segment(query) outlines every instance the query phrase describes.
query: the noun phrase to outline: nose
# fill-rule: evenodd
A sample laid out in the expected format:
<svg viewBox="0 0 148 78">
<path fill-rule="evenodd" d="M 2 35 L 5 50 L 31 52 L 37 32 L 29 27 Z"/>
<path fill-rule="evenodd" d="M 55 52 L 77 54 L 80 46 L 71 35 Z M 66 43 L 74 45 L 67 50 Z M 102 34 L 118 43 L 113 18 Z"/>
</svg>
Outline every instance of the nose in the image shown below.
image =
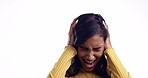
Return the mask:
<svg viewBox="0 0 148 78">
<path fill-rule="evenodd" d="M 87 60 L 91 61 L 96 59 L 95 58 L 95 57 L 93 52 L 89 52 L 87 56 Z"/>
</svg>

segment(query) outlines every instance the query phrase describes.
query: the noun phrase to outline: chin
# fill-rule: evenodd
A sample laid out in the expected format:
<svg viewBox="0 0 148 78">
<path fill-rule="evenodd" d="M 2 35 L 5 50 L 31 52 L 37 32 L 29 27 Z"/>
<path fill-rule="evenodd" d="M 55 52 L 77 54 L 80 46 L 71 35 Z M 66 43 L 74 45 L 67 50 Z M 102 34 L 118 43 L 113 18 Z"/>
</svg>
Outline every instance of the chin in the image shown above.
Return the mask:
<svg viewBox="0 0 148 78">
<path fill-rule="evenodd" d="M 85 69 L 85 72 L 89 72 L 87 73 L 93 72 L 93 69 L 87 70 L 89 69 Z"/>
<path fill-rule="evenodd" d="M 95 67 L 91 67 L 93 68 L 84 68 L 82 69 L 86 72 L 93 72 L 93 71 Z"/>
</svg>

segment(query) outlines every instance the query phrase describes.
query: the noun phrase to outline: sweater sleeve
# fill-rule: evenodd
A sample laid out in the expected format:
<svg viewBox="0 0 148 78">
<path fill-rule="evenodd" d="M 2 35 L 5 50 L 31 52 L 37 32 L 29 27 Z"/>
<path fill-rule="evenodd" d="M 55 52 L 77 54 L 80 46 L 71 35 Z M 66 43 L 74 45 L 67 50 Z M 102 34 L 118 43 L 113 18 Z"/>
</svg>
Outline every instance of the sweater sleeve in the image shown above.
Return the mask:
<svg viewBox="0 0 148 78">
<path fill-rule="evenodd" d="M 126 71 L 126 70 L 119 59 L 115 52 L 113 48 L 109 48 L 105 50 L 105 55 L 107 56 L 108 64 L 108 69 L 111 76 L 111 78 L 131 78 L 129 74 L 130 73 Z"/>
<path fill-rule="evenodd" d="M 60 58 L 59 58 L 57 63 L 55 64 L 53 68 L 49 74 L 47 78 L 65 78 L 65 75 L 67 70 L 71 64 L 71 62 L 73 58 L 76 54 L 76 52 L 75 48 L 69 45 L 67 46 L 66 46 L 64 51 Z"/>
</svg>

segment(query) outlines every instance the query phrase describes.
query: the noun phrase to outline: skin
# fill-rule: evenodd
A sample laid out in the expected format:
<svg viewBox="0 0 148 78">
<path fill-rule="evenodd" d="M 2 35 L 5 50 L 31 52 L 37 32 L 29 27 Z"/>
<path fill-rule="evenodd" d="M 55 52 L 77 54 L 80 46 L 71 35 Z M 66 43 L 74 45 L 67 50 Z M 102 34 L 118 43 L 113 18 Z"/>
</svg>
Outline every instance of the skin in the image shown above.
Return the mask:
<svg viewBox="0 0 148 78">
<path fill-rule="evenodd" d="M 86 71 L 87 72 L 92 72 L 92 71 L 96 65 L 96 64 L 100 59 L 100 58 L 102 55 L 105 49 L 109 48 L 113 48 L 112 47 L 110 39 L 110 35 L 108 36 L 105 42 L 104 43 L 103 37 L 102 37 L 98 35 L 94 35 L 94 36 L 90 38 L 83 44 L 78 47 L 78 56 L 83 67 L 82 70 Z M 69 32 L 69 36 L 68 45 L 69 45 L 73 46 L 74 44 L 74 29 L 76 25 L 78 20 L 77 19 L 76 17 L 71 24 Z M 107 26 L 106 22 L 103 22 L 104 25 L 107 30 L 108 30 L 108 24 Z"/>
<path fill-rule="evenodd" d="M 92 72 L 96 65 L 99 61 L 104 52 L 104 48 L 105 44 L 103 39 L 104 38 L 98 35 L 94 35 L 94 36 L 88 39 L 84 44 L 80 45 L 80 47 L 78 47 L 78 54 L 77 54 L 83 68 L 82 69 L 87 72 Z"/>
</svg>

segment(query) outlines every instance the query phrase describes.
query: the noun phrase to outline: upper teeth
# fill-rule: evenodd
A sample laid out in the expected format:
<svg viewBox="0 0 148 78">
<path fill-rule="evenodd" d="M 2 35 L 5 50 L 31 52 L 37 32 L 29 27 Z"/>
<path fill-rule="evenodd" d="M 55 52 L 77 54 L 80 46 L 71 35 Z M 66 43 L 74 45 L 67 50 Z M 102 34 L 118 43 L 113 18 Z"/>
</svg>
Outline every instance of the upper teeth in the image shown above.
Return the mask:
<svg viewBox="0 0 148 78">
<path fill-rule="evenodd" d="M 93 63 L 93 61 L 87 61 L 85 62 L 92 63 Z"/>
<path fill-rule="evenodd" d="M 91 63 L 93 62 L 88 62 Z"/>
</svg>

